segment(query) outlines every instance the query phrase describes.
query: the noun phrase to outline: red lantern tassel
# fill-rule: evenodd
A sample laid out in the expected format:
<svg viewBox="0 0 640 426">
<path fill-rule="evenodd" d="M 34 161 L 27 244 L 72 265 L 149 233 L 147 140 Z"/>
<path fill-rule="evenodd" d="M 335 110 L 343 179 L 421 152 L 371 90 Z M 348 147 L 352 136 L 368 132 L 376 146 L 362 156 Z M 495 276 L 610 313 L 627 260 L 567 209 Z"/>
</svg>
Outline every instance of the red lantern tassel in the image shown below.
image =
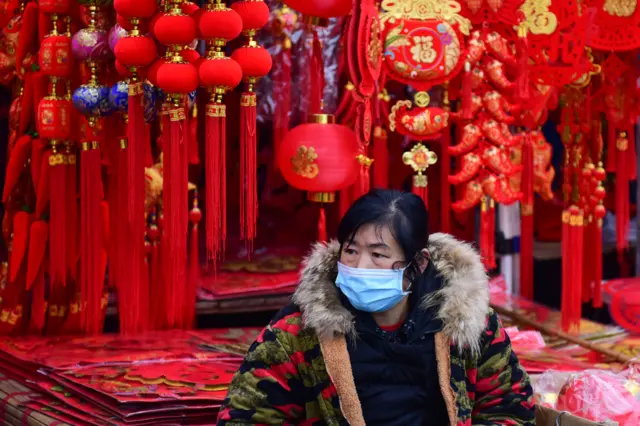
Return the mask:
<svg viewBox="0 0 640 426">
<path fill-rule="evenodd" d="M 200 164 L 199 152 L 197 128 L 198 126 L 198 115 L 197 102 L 194 102 L 193 107 L 190 114 L 186 114 L 185 124 L 188 130 L 188 146 L 189 164 L 194 165 Z"/>
<path fill-rule="evenodd" d="M 69 276 L 75 281 L 77 276 L 78 254 L 78 224 L 77 171 L 77 157 L 75 149 L 75 145 L 67 144 L 66 147 L 67 160 L 66 175 L 66 189 L 65 193 L 66 201 L 66 206 L 65 210 L 67 219 L 67 223 L 66 227 L 67 235 L 65 240 L 67 245 L 66 249 L 67 253 L 66 258 Z"/>
<path fill-rule="evenodd" d="M 81 177 L 80 192 L 80 212 L 81 216 L 80 245 L 81 258 L 80 267 L 81 297 L 81 305 L 86 308 L 83 313 L 82 324 L 85 333 L 95 335 L 101 333 L 103 329 L 103 325 L 100 320 L 102 315 L 103 276 L 100 275 L 101 267 L 102 238 L 100 204 L 102 198 L 101 161 L 98 142 L 82 142 L 82 148 L 80 170 Z"/>
<path fill-rule="evenodd" d="M 465 62 L 464 69 L 462 88 L 462 117 L 465 119 L 472 119 L 472 82 L 471 65 L 469 62 Z"/>
<path fill-rule="evenodd" d="M 49 244 L 50 261 L 49 270 L 52 286 L 66 286 L 67 278 L 66 241 L 67 233 L 66 227 L 67 223 L 66 210 L 67 199 L 66 192 L 66 166 L 67 160 L 66 155 L 58 152 L 56 145 L 52 140 L 52 154 L 49 156 L 48 163 L 50 170 L 50 233 Z"/>
<path fill-rule="evenodd" d="M 518 98 L 522 100 L 526 100 L 530 98 L 529 81 L 529 68 L 528 64 L 529 58 L 527 32 L 526 27 L 522 26 L 518 31 L 519 56 L 518 63 L 518 71 L 517 86 Z"/>
<path fill-rule="evenodd" d="M 40 265 L 36 278 L 34 279 L 31 291 L 31 323 L 34 330 L 39 333 L 43 332 L 45 327 L 46 307 L 47 306 L 45 297 L 45 286 L 44 265 Z"/>
<path fill-rule="evenodd" d="M 571 279 L 570 268 L 571 249 L 570 232 L 570 224 L 571 214 L 568 209 L 565 209 L 562 214 L 562 237 L 561 241 L 562 251 L 562 284 L 561 307 L 561 325 L 563 330 L 566 331 L 570 328 L 570 306 L 569 302 L 570 298 L 570 283 Z"/>
<path fill-rule="evenodd" d="M 577 331 L 580 322 L 582 298 L 581 296 L 582 288 L 583 246 L 583 213 L 577 206 L 572 206 L 563 212 L 563 232 L 562 249 L 563 271 L 561 317 L 561 324 L 564 331 Z"/>
<path fill-rule="evenodd" d="M 616 238 L 619 261 L 622 273 L 626 271 L 623 253 L 628 246 L 628 241 L 627 236 L 629 227 L 630 215 L 629 185 L 630 175 L 628 166 L 627 153 L 629 146 L 629 140 L 623 131 L 616 140 L 616 177 L 615 194 L 616 216 Z"/>
<path fill-rule="evenodd" d="M 427 177 L 424 175 L 420 174 L 418 175 L 414 175 L 413 178 L 412 188 L 412 192 L 420 197 L 424 202 L 427 209 L 428 209 L 428 188 Z"/>
<path fill-rule="evenodd" d="M 240 137 L 240 166 L 241 192 L 240 196 L 241 224 L 241 238 L 248 242 L 250 253 L 253 249 L 253 242 L 256 237 L 256 231 L 258 208 L 257 185 L 257 148 L 256 125 L 256 95 L 252 92 L 246 92 L 242 94 L 241 103 L 240 121 L 242 127 Z"/>
<path fill-rule="evenodd" d="M 328 239 L 327 234 L 327 230 L 326 215 L 324 206 L 321 205 L 319 210 L 318 229 L 318 241 L 321 242 L 326 242 Z"/>
<path fill-rule="evenodd" d="M 581 293 L 582 303 L 589 303 L 592 299 L 592 286 L 595 281 L 596 274 L 595 269 L 596 256 L 601 253 L 596 254 L 593 250 L 595 242 L 594 240 L 597 230 L 597 224 L 593 216 L 590 216 L 583 228 L 584 232 L 583 257 L 582 290 Z"/>
<path fill-rule="evenodd" d="M 42 220 L 38 220 L 31 225 L 29 239 L 29 243 L 27 263 L 26 291 L 30 290 L 34 284 L 43 268 L 49 235 L 49 224 Z"/>
<path fill-rule="evenodd" d="M 577 208 L 574 218 L 575 225 L 572 229 L 573 236 L 572 240 L 574 249 L 572 266 L 574 278 L 572 283 L 574 288 L 573 301 L 572 327 L 571 330 L 578 331 L 582 312 L 582 289 L 583 275 L 584 229 L 585 231 L 583 212 Z"/>
<path fill-rule="evenodd" d="M 30 223 L 29 215 L 23 211 L 18 211 L 13 218 L 13 239 L 11 245 L 11 255 L 9 259 L 9 282 L 14 283 L 27 253 L 27 249 L 29 237 Z"/>
<path fill-rule="evenodd" d="M 192 328 L 195 320 L 195 310 L 197 289 L 199 284 L 200 278 L 199 245 L 198 230 L 201 217 L 201 212 L 198 206 L 197 192 L 194 197 L 193 208 L 190 213 L 190 218 L 192 225 L 190 239 L 189 270 L 189 280 L 185 294 L 185 300 L 183 312 L 184 318 L 183 320 L 186 327 Z"/>
<path fill-rule="evenodd" d="M 324 64 L 322 50 L 322 45 L 319 39 L 317 31 L 313 30 L 312 48 L 310 62 L 310 81 L 311 85 L 310 92 L 310 114 L 317 114 L 322 113 L 325 82 L 324 77 Z"/>
<path fill-rule="evenodd" d="M 206 108 L 206 141 L 205 152 L 207 160 L 205 173 L 206 177 L 205 187 L 206 195 L 206 240 L 207 260 L 217 260 L 224 249 L 226 238 L 226 105 L 219 103 L 209 103 Z"/>
<path fill-rule="evenodd" d="M 30 136 L 26 135 L 18 139 L 9 154 L 9 159 L 6 168 L 5 181 L 3 191 L 3 196 L 2 200 L 5 204 L 25 169 L 25 166 L 30 156 L 32 147 L 32 140 Z M 36 166 L 40 169 L 40 163 Z"/>
<path fill-rule="evenodd" d="M 523 196 L 521 203 L 521 226 L 520 249 L 520 292 L 521 296 L 529 300 L 533 300 L 534 293 L 533 270 L 533 263 L 534 223 L 533 216 L 534 196 L 533 181 L 534 177 L 533 150 L 531 136 L 527 133 L 523 134 L 524 140 L 522 152 L 522 161 L 523 167 L 521 185 L 521 189 Z"/>
<path fill-rule="evenodd" d="M 374 167 L 373 180 L 373 184 L 375 188 L 388 188 L 389 182 L 389 166 L 388 139 L 386 130 L 381 127 L 378 124 L 374 129 L 373 152 L 373 163 Z"/>
<path fill-rule="evenodd" d="M 594 232 L 591 243 L 592 245 L 588 248 L 594 253 L 594 264 L 593 269 L 594 281 L 592 293 L 592 305 L 596 308 L 600 308 L 603 306 L 602 287 L 602 219 L 594 218 Z"/>
<path fill-rule="evenodd" d="M 165 284 L 166 320 L 168 327 L 179 327 L 181 323 L 180 311 L 184 294 L 183 288 L 187 278 L 186 273 L 188 221 L 188 187 L 183 178 L 187 160 L 186 155 L 184 135 L 184 103 L 173 104 L 169 112 L 169 138 L 164 148 L 164 171 L 163 194 L 164 215 L 163 250 L 162 256 L 165 269 L 163 280 Z"/>
<path fill-rule="evenodd" d="M 291 53 L 291 40 L 287 37 L 281 45 L 282 50 L 279 56 L 279 61 L 280 65 L 279 72 L 274 73 L 273 78 L 273 86 L 278 89 L 273 91 L 275 107 L 273 123 L 273 148 L 274 168 L 278 170 L 279 147 L 289 130 L 290 121 L 289 117 L 291 105 L 292 60 Z"/>
<path fill-rule="evenodd" d="M 495 252 L 494 248 L 495 244 L 495 206 L 493 200 L 484 197 L 481 202 L 480 229 L 480 234 L 479 238 L 480 242 L 480 253 L 486 268 L 488 270 L 494 269 L 496 267 L 495 258 Z"/>
<path fill-rule="evenodd" d="M 451 144 L 451 128 L 445 128 L 441 144 L 440 157 L 440 169 L 441 193 L 440 197 L 441 211 L 441 232 L 446 233 L 451 233 L 451 192 L 449 182 L 449 176 L 451 172 L 451 164 L 450 155 L 448 149 Z"/>
</svg>

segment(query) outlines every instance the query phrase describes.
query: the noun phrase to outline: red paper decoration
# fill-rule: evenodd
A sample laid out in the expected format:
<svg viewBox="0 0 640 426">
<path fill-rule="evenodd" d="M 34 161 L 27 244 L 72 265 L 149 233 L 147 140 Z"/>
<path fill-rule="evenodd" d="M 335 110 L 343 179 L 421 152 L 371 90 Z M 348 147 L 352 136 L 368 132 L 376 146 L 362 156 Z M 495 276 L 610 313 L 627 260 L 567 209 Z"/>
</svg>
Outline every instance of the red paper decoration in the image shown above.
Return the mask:
<svg viewBox="0 0 640 426">
<path fill-rule="evenodd" d="M 300 125 L 292 129 L 281 143 L 278 162 L 282 175 L 289 184 L 296 188 L 309 192 L 309 198 L 316 201 L 333 201 L 335 192 L 346 188 L 354 184 L 358 176 L 359 170 L 357 139 L 355 133 L 347 126 L 335 124 L 333 116 L 322 114 L 312 115 L 312 123 Z"/>
<path fill-rule="evenodd" d="M 58 99 L 54 97 L 47 97 L 40 102 L 38 106 L 36 126 L 39 136 L 45 139 L 61 141 L 69 139 L 71 131 L 71 120 L 73 108 L 71 101 L 63 99 Z"/>
<path fill-rule="evenodd" d="M 51 77 L 66 78 L 70 77 L 74 65 L 73 56 L 71 50 L 71 38 L 65 35 L 58 35 L 54 33 L 46 37 L 41 44 L 39 52 L 39 60 L 40 70 L 47 75 Z"/>
</svg>

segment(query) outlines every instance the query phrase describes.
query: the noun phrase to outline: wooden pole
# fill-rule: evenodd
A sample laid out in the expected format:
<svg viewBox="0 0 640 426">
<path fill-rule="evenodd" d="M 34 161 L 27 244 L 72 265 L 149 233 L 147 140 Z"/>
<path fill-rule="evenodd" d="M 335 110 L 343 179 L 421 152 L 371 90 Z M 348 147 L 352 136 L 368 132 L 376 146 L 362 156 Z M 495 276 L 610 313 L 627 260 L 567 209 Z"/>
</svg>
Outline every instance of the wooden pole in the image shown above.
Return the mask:
<svg viewBox="0 0 640 426">
<path fill-rule="evenodd" d="M 582 347 L 602 354 L 610 358 L 615 361 L 627 364 L 640 362 L 640 360 L 633 358 L 610 349 L 569 334 L 564 332 L 559 329 L 553 328 L 530 319 L 520 313 L 514 312 L 500 306 L 492 305 L 492 307 L 499 315 L 511 318 L 515 322 L 535 329 L 544 334 L 564 340 Z"/>
</svg>

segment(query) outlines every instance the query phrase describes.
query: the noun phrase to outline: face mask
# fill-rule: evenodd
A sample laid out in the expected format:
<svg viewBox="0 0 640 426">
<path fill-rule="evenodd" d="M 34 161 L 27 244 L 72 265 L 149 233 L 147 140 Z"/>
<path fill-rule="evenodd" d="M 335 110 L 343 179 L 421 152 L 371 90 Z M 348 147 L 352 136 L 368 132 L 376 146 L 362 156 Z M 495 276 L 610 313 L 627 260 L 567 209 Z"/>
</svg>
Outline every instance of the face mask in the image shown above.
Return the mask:
<svg viewBox="0 0 640 426">
<path fill-rule="evenodd" d="M 353 268 L 338 262 L 338 275 L 336 281 L 336 285 L 349 300 L 353 307 L 361 311 L 373 313 L 386 311 L 398 304 L 409 292 L 403 291 L 403 279 L 405 268 L 399 269 L 369 269 Z"/>
</svg>

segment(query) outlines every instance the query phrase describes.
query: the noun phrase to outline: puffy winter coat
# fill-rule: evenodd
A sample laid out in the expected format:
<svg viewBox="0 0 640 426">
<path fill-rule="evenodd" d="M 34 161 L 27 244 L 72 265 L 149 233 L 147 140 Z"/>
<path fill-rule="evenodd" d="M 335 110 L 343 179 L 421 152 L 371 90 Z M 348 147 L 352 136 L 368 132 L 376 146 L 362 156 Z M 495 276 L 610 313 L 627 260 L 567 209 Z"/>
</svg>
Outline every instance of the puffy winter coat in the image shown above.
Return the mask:
<svg viewBox="0 0 640 426">
<path fill-rule="evenodd" d="M 346 339 L 357 339 L 353 314 L 341 301 L 335 282 L 340 245 L 333 242 L 326 245 L 318 244 L 306 260 L 300 283 L 293 297 L 293 303 L 284 308 L 260 334 L 232 382 L 218 418 L 218 425 L 340 425 L 363 426 L 365 422 L 355 383 Z M 522 369 L 496 314 L 490 309 L 487 277 L 477 252 L 469 245 L 444 234 L 432 234 L 429 240 L 430 260 L 444 282 L 441 289 L 426 296 L 422 301 L 422 309 L 437 306 L 438 317 L 442 322 L 442 330 L 434 335 L 437 368 L 440 387 L 451 426 L 535 425 L 532 390 L 527 373 Z"/>
</svg>

